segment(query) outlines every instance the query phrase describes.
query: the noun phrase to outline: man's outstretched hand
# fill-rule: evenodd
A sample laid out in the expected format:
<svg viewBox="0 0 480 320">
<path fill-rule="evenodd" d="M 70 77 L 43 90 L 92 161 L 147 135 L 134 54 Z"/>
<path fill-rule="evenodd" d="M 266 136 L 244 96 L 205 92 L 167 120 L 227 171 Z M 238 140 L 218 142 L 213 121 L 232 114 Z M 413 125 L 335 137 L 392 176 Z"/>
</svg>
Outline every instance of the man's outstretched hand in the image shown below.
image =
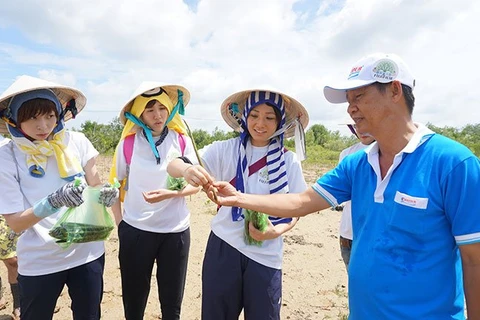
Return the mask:
<svg viewBox="0 0 480 320">
<path fill-rule="evenodd" d="M 232 186 L 229 182 L 221 181 L 217 181 L 211 183 L 206 190 L 206 193 L 210 200 L 221 206 L 235 206 L 238 201 L 241 192 L 237 191 L 234 186 Z"/>
</svg>

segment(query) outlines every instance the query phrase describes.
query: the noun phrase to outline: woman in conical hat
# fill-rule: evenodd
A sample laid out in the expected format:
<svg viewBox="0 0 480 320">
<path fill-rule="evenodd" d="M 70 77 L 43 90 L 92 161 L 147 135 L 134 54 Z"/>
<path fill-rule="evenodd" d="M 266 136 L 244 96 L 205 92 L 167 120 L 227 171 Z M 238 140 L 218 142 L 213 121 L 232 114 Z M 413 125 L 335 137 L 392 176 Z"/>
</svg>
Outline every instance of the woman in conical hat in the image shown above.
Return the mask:
<svg viewBox="0 0 480 320">
<path fill-rule="evenodd" d="M 104 245 L 102 241 L 74 244 L 65 249 L 60 247 L 48 233 L 68 208 L 80 205 L 83 201 L 82 192 L 86 185 L 97 186 L 101 183 L 95 164 L 95 157 L 99 154 L 90 142 L 82 133 L 65 131 L 64 122 L 74 116 L 85 107 L 86 98 L 79 90 L 28 76 L 21 76 L 0 97 L 1 132 L 7 129 L 12 138 L 11 142 L 0 149 L 0 204 L 0 211 L 11 228 L 17 232 L 25 231 L 18 241 L 17 251 L 18 257 L 18 278 L 21 298 L 20 307 L 22 320 L 37 319 L 52 319 L 56 302 L 64 286 L 67 285 L 72 302 L 73 318 L 100 319 L 100 307 L 103 291 Z M 100 203 L 110 207 L 118 196 L 118 190 L 109 186 L 104 186 L 101 190 Z M 80 176 L 80 182 L 75 183 L 71 180 Z"/>
<path fill-rule="evenodd" d="M 224 101 L 221 107 L 222 116 L 233 129 L 240 132 L 240 136 L 224 141 L 215 142 L 201 151 L 203 167 L 186 163 L 181 158 L 170 163 L 168 170 L 173 176 L 183 176 L 192 186 L 205 185 L 215 179 L 228 181 L 244 192 L 261 194 L 299 192 L 306 190 L 306 185 L 302 172 L 300 159 L 304 159 L 303 128 L 308 122 L 308 114 L 299 102 L 285 94 L 269 90 L 248 90 L 233 94 Z M 258 231 L 251 222 L 245 227 L 245 217 L 247 212 L 237 207 L 220 207 L 211 224 L 212 231 L 209 238 L 203 264 L 202 287 L 202 319 L 238 319 L 243 307 L 246 320 L 261 319 L 280 319 L 280 312 L 282 292 L 282 279 L 283 241 L 281 235 L 294 227 L 298 219 L 281 219 L 269 216 L 265 231 Z M 298 154 L 285 150 L 283 144 L 284 138 L 295 135 Z M 250 238 L 245 238 L 246 229 L 254 240 L 258 241 L 254 246 Z"/>
<path fill-rule="evenodd" d="M 190 243 L 190 215 L 184 197 L 198 192 L 199 188 L 188 186 L 182 189 L 172 188 L 166 169 L 169 160 L 182 156 L 191 157 L 194 153 L 192 142 L 186 134 L 185 125 L 180 116 L 184 114 L 184 107 L 188 104 L 190 96 L 188 90 L 181 86 L 150 82 L 146 82 L 141 84 L 119 113 L 124 127 L 120 141 L 116 149 L 111 172 L 111 179 L 116 177 L 128 191 L 112 208 L 118 225 L 119 241 L 119 258 L 122 282 L 122 295 L 125 315 L 125 319 L 142 319 L 148 298 L 153 265 L 157 264 L 156 274 L 162 315 L 162 319 L 180 319 L 180 311 L 184 289 Z M 148 195 L 154 200 L 150 203 L 146 202 L 143 194 L 151 190 Z"/>
</svg>

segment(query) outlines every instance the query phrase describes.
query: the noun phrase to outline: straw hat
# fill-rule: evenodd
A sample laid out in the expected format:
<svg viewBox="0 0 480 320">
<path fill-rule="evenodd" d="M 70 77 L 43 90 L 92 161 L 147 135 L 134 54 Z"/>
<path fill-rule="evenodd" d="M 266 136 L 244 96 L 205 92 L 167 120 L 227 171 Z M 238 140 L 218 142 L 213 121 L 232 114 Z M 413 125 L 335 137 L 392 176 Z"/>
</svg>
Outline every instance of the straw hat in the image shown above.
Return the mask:
<svg viewBox="0 0 480 320">
<path fill-rule="evenodd" d="M 258 91 L 267 91 L 272 93 L 276 93 L 281 95 L 285 103 L 285 108 L 286 124 L 289 124 L 293 120 L 298 117 L 304 129 L 308 125 L 309 119 L 307 110 L 298 101 L 287 95 L 276 91 L 265 89 L 252 89 L 235 93 L 225 99 L 221 106 L 221 114 L 226 123 L 233 129 L 239 133 L 241 128 L 239 121 L 242 117 L 246 102 L 251 92 Z M 294 135 L 295 126 L 293 126 L 284 132 L 284 137 L 287 138 Z M 238 112 L 234 114 L 230 108 L 229 108 L 232 103 L 236 103 L 238 106 Z"/>
<path fill-rule="evenodd" d="M 190 99 L 190 94 L 188 90 L 184 87 L 179 85 L 167 85 L 160 82 L 156 82 L 148 81 L 146 82 L 142 82 L 122 109 L 119 116 L 122 123 L 125 125 L 126 119 L 124 113 L 130 111 L 134 101 L 137 97 L 147 92 L 160 87 L 166 92 L 172 102 L 174 107 L 178 101 L 178 95 L 177 90 L 183 91 L 183 99 L 184 107 L 186 107 Z"/>
<path fill-rule="evenodd" d="M 86 105 L 86 97 L 82 92 L 74 88 L 61 85 L 45 80 L 25 75 L 22 75 L 9 87 L 4 91 L 0 97 L 0 111 L 6 109 L 10 102 L 11 98 L 19 94 L 40 89 L 49 89 L 53 91 L 59 100 L 63 108 L 65 108 L 67 103 L 74 98 L 78 114 Z M 5 134 L 9 132 L 4 121 L 0 119 L 0 133 Z M 66 121 L 72 118 L 72 114 L 68 111 L 63 120 Z"/>
</svg>

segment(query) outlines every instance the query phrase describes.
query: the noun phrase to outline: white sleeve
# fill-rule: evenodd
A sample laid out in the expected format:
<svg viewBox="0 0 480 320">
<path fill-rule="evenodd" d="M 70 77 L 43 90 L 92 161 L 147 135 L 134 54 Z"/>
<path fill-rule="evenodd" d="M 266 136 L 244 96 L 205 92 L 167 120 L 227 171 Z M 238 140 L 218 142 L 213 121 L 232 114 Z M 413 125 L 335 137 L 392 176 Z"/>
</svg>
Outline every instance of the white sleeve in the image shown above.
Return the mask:
<svg viewBox="0 0 480 320">
<path fill-rule="evenodd" d="M 302 168 L 301 163 L 297 158 L 294 152 L 288 151 L 290 152 L 285 153 L 285 158 L 286 164 L 289 164 L 287 168 L 287 173 L 289 189 L 289 193 L 301 193 L 307 189 L 307 185 L 305 181 Z"/>
<path fill-rule="evenodd" d="M 18 180 L 17 171 L 10 144 L 0 147 L 0 214 L 10 214 L 26 210 L 23 196 Z"/>
<path fill-rule="evenodd" d="M 124 140 L 121 140 L 118 144 L 116 148 L 115 155 L 117 156 L 111 161 L 115 161 L 116 169 L 116 173 L 115 175 L 119 181 L 120 181 L 126 178 L 127 174 L 127 165 L 123 150 Z"/>
<path fill-rule="evenodd" d="M 220 153 L 224 157 L 229 159 L 233 156 L 226 146 L 224 141 L 216 141 L 211 144 L 206 146 L 200 150 L 201 158 L 206 170 L 214 177 L 219 180 L 226 180 L 222 175 L 222 167 L 221 169 L 222 162 L 219 157 Z"/>
<path fill-rule="evenodd" d="M 192 163 L 193 164 L 198 164 L 198 160 L 196 156 L 192 140 L 188 136 L 184 136 L 186 140 L 186 144 L 184 152 L 184 157 L 188 158 Z"/>
<path fill-rule="evenodd" d="M 351 148 L 347 148 L 343 150 L 342 150 L 339 156 L 339 162 L 338 160 L 339 164 L 348 154 L 348 150 Z"/>
<path fill-rule="evenodd" d="M 83 133 L 79 132 L 72 132 L 74 131 L 70 132 L 69 133 L 71 137 L 71 142 L 73 142 L 77 148 L 78 150 L 82 167 L 85 167 L 88 161 L 93 158 L 97 157 L 99 153 L 98 152 L 90 141 Z"/>
</svg>

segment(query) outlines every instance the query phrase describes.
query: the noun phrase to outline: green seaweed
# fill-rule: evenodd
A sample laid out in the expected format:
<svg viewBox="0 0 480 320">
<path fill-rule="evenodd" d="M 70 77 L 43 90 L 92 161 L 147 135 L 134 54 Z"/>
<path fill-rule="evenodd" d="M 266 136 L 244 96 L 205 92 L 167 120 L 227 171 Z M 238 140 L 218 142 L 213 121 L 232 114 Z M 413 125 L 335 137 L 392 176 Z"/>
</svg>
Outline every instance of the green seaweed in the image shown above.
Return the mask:
<svg viewBox="0 0 480 320">
<path fill-rule="evenodd" d="M 264 241 L 258 241 L 254 239 L 250 236 L 249 229 L 249 222 L 251 221 L 254 227 L 260 231 L 264 232 L 267 228 L 268 224 L 268 216 L 267 214 L 247 209 L 245 211 L 245 220 L 244 218 L 245 226 L 245 242 L 249 245 L 254 245 L 261 246 Z"/>
<path fill-rule="evenodd" d="M 94 241 L 99 241 L 107 239 L 114 227 L 112 226 L 100 226 L 88 224 L 71 222 L 62 222 L 53 228 L 49 231 L 49 235 L 57 239 L 57 243 L 61 243 L 65 242 L 72 243 L 82 243 Z"/>
<path fill-rule="evenodd" d="M 167 181 L 167 189 L 172 191 L 181 190 L 187 185 L 187 182 L 183 177 L 179 178 L 175 178 L 169 175 L 168 174 Z"/>
</svg>

